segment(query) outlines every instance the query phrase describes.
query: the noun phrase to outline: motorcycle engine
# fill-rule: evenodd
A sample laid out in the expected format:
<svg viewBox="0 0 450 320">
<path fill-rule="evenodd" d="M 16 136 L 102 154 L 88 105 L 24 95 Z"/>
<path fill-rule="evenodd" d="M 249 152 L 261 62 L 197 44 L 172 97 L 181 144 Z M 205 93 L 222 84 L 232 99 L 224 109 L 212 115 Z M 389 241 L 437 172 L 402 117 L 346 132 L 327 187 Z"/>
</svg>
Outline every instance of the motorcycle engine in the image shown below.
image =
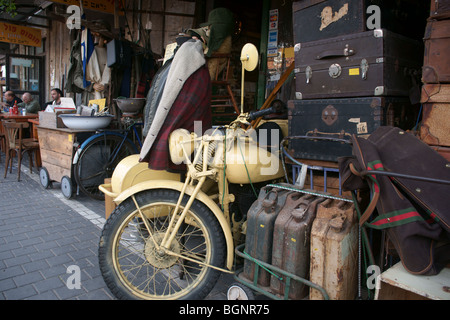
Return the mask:
<svg viewBox="0 0 450 320">
<path fill-rule="evenodd" d="M 235 201 L 230 204 L 230 213 L 232 217 L 234 213 L 234 217 L 236 221 L 241 221 L 242 219 L 246 219 L 248 211 L 253 203 L 257 200 L 257 196 L 261 188 L 265 186 L 268 182 L 253 184 L 255 191 L 254 193 L 251 185 L 249 184 L 242 185 L 238 184 L 229 184 L 229 189 L 231 193 L 235 195 Z"/>
</svg>

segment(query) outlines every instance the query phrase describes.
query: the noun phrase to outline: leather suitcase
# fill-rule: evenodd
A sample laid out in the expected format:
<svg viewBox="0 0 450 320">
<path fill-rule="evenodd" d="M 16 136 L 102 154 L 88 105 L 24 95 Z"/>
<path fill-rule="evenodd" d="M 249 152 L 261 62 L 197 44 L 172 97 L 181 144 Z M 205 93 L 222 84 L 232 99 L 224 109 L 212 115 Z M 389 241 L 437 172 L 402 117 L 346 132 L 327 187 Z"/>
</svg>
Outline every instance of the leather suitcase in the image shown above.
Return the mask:
<svg viewBox="0 0 450 320">
<path fill-rule="evenodd" d="M 450 20 L 431 20 L 427 22 L 424 38 L 425 49 L 424 54 L 424 61 L 422 75 L 422 81 L 425 83 L 450 83 L 450 58 L 448 54 L 450 51 Z"/>
<path fill-rule="evenodd" d="M 353 155 L 351 145 L 343 142 L 326 140 L 323 138 L 331 138 L 349 140 L 354 133 L 357 137 L 367 137 L 380 126 L 387 125 L 408 129 L 415 125 L 418 106 L 411 106 L 408 98 L 394 97 L 364 97 L 360 98 L 297 100 L 289 100 L 288 105 L 289 139 L 289 152 L 294 158 L 337 162 L 338 157 Z M 293 138 L 297 136 L 318 137 L 314 140 L 309 138 Z"/>
<path fill-rule="evenodd" d="M 420 130 L 420 139 L 430 145 L 450 147 L 450 84 L 426 84 L 422 86 L 421 102 L 423 106 L 422 123 Z"/>
<path fill-rule="evenodd" d="M 313 41 L 354 33 L 367 31 L 376 28 L 383 28 L 418 40 L 422 39 L 426 21 L 429 14 L 429 9 L 430 3 L 426 1 L 402 0 L 327 0 L 302 0 L 293 3 L 293 24 L 294 42 L 297 43 Z M 380 10 L 379 21 L 380 26 L 374 26 L 374 11 L 368 7 L 375 4 Z"/>
<path fill-rule="evenodd" d="M 430 17 L 434 19 L 446 19 L 450 17 L 450 0 L 430 0 Z"/>
<path fill-rule="evenodd" d="M 408 96 L 413 88 L 420 82 L 420 73 L 423 63 L 423 43 L 382 29 L 377 30 L 351 34 L 334 38 L 298 44 L 295 47 L 296 99 L 312 99 L 375 96 Z"/>
</svg>

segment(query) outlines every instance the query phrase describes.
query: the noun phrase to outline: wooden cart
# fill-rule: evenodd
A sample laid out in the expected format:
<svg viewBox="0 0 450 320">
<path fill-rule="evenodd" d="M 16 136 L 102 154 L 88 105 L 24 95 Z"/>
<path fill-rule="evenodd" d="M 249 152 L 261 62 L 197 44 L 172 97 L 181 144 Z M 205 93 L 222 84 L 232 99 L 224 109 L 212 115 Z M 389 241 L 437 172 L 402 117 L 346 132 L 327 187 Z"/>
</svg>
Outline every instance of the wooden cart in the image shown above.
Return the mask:
<svg viewBox="0 0 450 320">
<path fill-rule="evenodd" d="M 37 127 L 40 150 L 42 161 L 42 166 L 40 170 L 40 182 L 44 188 L 50 187 L 53 181 L 61 182 L 61 189 L 64 196 L 69 199 L 72 197 L 75 183 L 73 179 L 73 170 L 72 166 L 74 154 L 76 150 L 76 146 L 82 142 L 86 137 L 93 133 L 93 131 L 81 130 L 76 130 L 65 128 L 49 128 L 40 126 Z"/>
</svg>

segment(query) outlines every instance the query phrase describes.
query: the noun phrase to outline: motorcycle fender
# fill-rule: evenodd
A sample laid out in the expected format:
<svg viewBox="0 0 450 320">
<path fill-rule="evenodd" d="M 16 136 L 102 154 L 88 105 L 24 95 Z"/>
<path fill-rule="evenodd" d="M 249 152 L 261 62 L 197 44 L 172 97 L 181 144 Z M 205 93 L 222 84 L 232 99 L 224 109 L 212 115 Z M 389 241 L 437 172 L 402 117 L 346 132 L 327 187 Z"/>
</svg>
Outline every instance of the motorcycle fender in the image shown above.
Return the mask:
<svg viewBox="0 0 450 320">
<path fill-rule="evenodd" d="M 232 269 L 234 256 L 234 247 L 233 238 L 229 224 L 226 220 L 223 213 L 214 201 L 203 192 L 199 191 L 196 198 L 198 200 L 208 207 L 213 213 L 218 221 L 223 231 L 227 247 L 227 256 L 226 267 L 230 270 Z M 181 192 L 184 185 L 184 183 L 178 181 L 164 180 L 151 180 L 149 181 L 145 181 L 134 185 L 120 193 L 113 201 L 117 204 L 119 204 L 133 195 L 142 191 L 154 189 L 166 189 L 175 190 Z M 194 191 L 194 187 L 190 186 L 187 186 L 185 193 L 190 196 Z"/>
</svg>

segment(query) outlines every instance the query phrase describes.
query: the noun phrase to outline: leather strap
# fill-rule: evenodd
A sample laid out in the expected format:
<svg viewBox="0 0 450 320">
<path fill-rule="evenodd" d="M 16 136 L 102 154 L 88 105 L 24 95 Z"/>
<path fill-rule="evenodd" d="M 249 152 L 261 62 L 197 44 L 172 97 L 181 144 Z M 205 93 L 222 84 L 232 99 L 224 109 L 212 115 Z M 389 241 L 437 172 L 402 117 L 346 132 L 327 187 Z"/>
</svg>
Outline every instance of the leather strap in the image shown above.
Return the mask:
<svg viewBox="0 0 450 320">
<path fill-rule="evenodd" d="M 363 214 L 361 215 L 359 223 L 361 227 L 367 221 L 375 209 L 379 198 L 379 192 L 374 192 L 374 193 L 370 202 Z M 352 173 L 360 177 L 364 176 L 359 172 L 355 168 L 353 163 L 349 163 L 349 167 Z"/>
</svg>

